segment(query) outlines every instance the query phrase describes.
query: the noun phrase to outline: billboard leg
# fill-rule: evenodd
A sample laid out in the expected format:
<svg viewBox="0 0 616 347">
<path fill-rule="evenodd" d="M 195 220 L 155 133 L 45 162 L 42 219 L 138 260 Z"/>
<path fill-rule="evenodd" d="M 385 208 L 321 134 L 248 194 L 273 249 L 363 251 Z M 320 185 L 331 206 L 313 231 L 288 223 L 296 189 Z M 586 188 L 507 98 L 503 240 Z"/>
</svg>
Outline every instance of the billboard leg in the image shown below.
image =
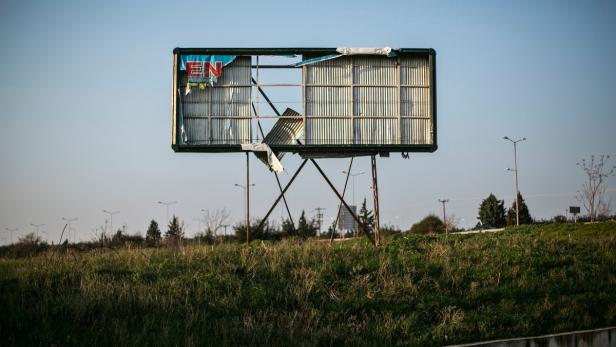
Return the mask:
<svg viewBox="0 0 616 347">
<path fill-rule="evenodd" d="M 376 159 L 374 154 L 371 157 L 372 176 L 373 198 L 374 220 L 375 244 L 378 246 L 381 242 L 380 219 L 379 199 L 378 192 L 378 180 L 377 176 Z"/>
<path fill-rule="evenodd" d="M 264 217 L 261 220 L 255 231 L 261 230 L 265 222 L 278 203 L 295 179 L 299 173 L 305 165 L 308 159 L 304 159 L 304 160 L 300 166 L 296 171 L 281 193 L 275 201 Z"/>
<path fill-rule="evenodd" d="M 250 239 L 250 203 L 249 205 L 250 197 L 250 193 L 249 166 L 249 154 L 250 153 L 246 152 L 246 244 L 249 245 Z"/>
<path fill-rule="evenodd" d="M 283 189 L 278 175 L 275 171 L 273 171 L 277 184 L 282 195 L 283 202 L 286 208 L 286 210 L 288 214 L 289 220 L 291 221 L 293 230 L 295 231 L 295 226 L 286 198 L 283 193 Z M 277 114 L 279 117 L 280 115 L 273 105 L 271 103 L 269 99 L 266 94 L 262 91 L 260 87 L 259 86 L 259 90 L 268 102 L 272 108 Z M 265 136 L 261 126 L 259 122 L 258 126 L 260 133 L 264 140 Z M 256 110 L 253 102 L 252 104 L 252 108 L 256 115 Z M 256 85 L 256 80 L 255 82 L 253 78 L 253 81 Z"/>
<path fill-rule="evenodd" d="M 355 221 L 362 230 L 371 243 L 376 246 L 375 240 L 374 239 L 365 226 L 359 219 L 357 215 L 352 211 L 349 205 L 345 202 L 343 198 L 335 188 L 329 179 L 322 170 L 315 160 L 311 158 L 310 160 L 320 173 L 337 196 L 348 211 L 353 217 Z"/>
</svg>

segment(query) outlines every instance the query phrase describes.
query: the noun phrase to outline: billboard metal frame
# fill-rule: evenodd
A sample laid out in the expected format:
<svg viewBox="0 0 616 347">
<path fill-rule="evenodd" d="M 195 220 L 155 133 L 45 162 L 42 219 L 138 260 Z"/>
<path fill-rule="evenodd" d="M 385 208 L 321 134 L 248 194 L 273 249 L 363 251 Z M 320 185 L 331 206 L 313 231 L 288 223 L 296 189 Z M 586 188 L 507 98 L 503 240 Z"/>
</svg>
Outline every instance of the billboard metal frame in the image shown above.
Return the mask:
<svg viewBox="0 0 616 347">
<path fill-rule="evenodd" d="M 434 49 L 401 48 L 393 51 L 398 55 L 425 55 L 429 56 L 430 86 L 430 105 L 432 144 L 307 144 L 303 143 L 293 144 L 275 144 L 269 145 L 273 151 L 288 152 L 303 154 L 336 153 L 355 155 L 370 155 L 379 153 L 400 152 L 433 152 L 438 148 L 437 135 L 437 106 L 436 83 L 436 53 Z M 174 48 L 173 53 L 173 82 L 172 105 L 172 149 L 177 152 L 197 152 L 201 153 L 214 152 L 243 152 L 240 144 L 182 144 L 178 142 L 180 136 L 180 128 L 178 124 L 178 116 L 180 112 L 180 104 L 177 97 L 180 71 L 179 60 L 180 55 L 227 55 L 250 56 L 285 55 L 322 55 L 337 54 L 336 48 Z M 305 68 L 292 65 L 257 65 L 256 69 L 282 69 Z M 260 85 L 254 82 L 251 86 L 259 89 L 256 93 L 263 93 L 260 89 Z M 303 78 L 302 84 L 297 86 L 306 87 L 306 82 Z M 259 116 L 254 118 L 268 118 L 267 116 Z M 269 118 L 278 118 L 278 116 Z"/>
</svg>

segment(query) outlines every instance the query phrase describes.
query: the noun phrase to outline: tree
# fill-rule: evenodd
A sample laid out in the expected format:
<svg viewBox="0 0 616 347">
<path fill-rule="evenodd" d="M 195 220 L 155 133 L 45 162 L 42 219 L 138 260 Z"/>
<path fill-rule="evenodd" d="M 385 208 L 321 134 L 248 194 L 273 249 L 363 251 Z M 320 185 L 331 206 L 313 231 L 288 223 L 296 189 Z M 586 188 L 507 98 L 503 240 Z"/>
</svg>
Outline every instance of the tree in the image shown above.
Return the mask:
<svg viewBox="0 0 616 347">
<path fill-rule="evenodd" d="M 204 220 L 208 233 L 213 234 L 214 239 L 218 235 L 218 231 L 224 227 L 228 222 L 230 216 L 230 212 L 224 208 L 222 209 L 218 209 L 213 212 L 211 212 L 208 210 L 205 211 L 203 220 Z"/>
<path fill-rule="evenodd" d="M 18 241 L 19 244 L 22 244 L 34 246 L 38 245 L 42 243 L 42 238 L 34 233 L 32 232 L 28 233 L 22 237 L 19 238 Z"/>
<path fill-rule="evenodd" d="M 159 228 L 158 224 L 155 220 L 151 220 L 151 221 L 146 233 L 146 244 L 149 246 L 155 246 L 161 239 L 161 232 Z"/>
<path fill-rule="evenodd" d="M 413 224 L 410 230 L 411 233 L 419 233 L 423 234 L 432 233 L 440 233 L 444 232 L 444 224 L 442 220 L 434 214 L 430 214 L 422 219 L 420 222 Z"/>
<path fill-rule="evenodd" d="M 479 208 L 479 214 L 478 218 L 483 226 L 496 227 L 494 228 L 504 227 L 506 224 L 504 202 L 503 200 L 499 200 L 491 193 L 487 198 L 483 200 Z"/>
<path fill-rule="evenodd" d="M 552 220 L 553 223 L 567 223 L 567 217 L 563 215 L 557 215 L 553 217 Z"/>
<path fill-rule="evenodd" d="M 454 213 L 450 213 L 449 215 L 448 213 L 444 222 L 446 228 L 449 232 L 453 232 L 460 231 L 459 226 L 460 220 Z"/>
<path fill-rule="evenodd" d="M 176 245 L 181 240 L 184 235 L 183 230 L 183 223 L 180 223 L 179 219 L 174 215 L 168 226 L 168 229 L 165 235 L 167 239 L 172 245 Z"/>
<path fill-rule="evenodd" d="M 281 233 L 285 236 L 297 236 L 297 231 L 294 226 L 292 221 L 287 218 L 282 221 L 281 226 Z"/>
<path fill-rule="evenodd" d="M 358 216 L 361 223 L 365 226 L 368 233 L 372 233 L 374 228 L 374 218 L 372 210 L 368 210 L 366 204 L 366 199 L 364 198 L 362 205 L 360 209 L 359 216 Z"/>
<path fill-rule="evenodd" d="M 312 237 L 316 236 L 317 229 L 315 225 L 314 221 L 308 221 L 305 216 L 305 211 L 302 211 L 302 213 L 298 221 L 297 233 L 299 237 L 305 238 Z"/>
<path fill-rule="evenodd" d="M 601 155 L 597 160 L 593 154 L 587 162 L 585 158 L 577 165 L 583 170 L 587 177 L 587 181 L 582 185 L 582 189 L 577 192 L 576 198 L 584 207 L 587 212 L 591 222 L 595 220 L 598 216 L 605 215 L 609 215 L 610 203 L 605 201 L 605 194 L 607 187 L 606 183 L 608 177 L 614 174 L 616 167 L 606 168 L 610 157 L 609 155 Z"/>
<path fill-rule="evenodd" d="M 260 229 L 257 229 L 261 220 L 253 219 L 250 224 L 250 240 L 278 240 L 281 238 L 281 234 L 274 226 L 270 225 L 268 221 L 265 221 Z M 246 223 L 239 223 L 233 227 L 237 241 L 242 243 L 246 241 Z"/>
<path fill-rule="evenodd" d="M 519 225 L 526 224 L 532 224 L 533 220 L 530 214 L 528 207 L 525 202 L 521 194 L 518 192 L 518 200 L 520 201 L 519 216 Z M 516 225 L 516 200 L 514 200 L 512 204 L 511 208 L 508 209 L 507 214 L 507 225 L 509 226 Z"/>
</svg>

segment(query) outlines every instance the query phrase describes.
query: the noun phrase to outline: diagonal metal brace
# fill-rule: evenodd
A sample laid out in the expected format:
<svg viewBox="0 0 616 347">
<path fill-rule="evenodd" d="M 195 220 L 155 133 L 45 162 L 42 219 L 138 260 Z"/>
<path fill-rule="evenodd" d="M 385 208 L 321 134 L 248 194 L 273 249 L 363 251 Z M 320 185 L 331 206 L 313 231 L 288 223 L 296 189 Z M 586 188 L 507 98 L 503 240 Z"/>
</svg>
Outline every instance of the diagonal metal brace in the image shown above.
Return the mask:
<svg viewBox="0 0 616 347">
<path fill-rule="evenodd" d="M 260 231 L 267 219 L 274 209 L 278 203 L 284 196 L 284 195 L 299 173 L 305 165 L 308 159 L 304 159 L 302 163 L 296 171 L 290 180 L 280 194 L 269 210 L 266 214 L 261 220 L 259 224 L 255 230 L 255 232 Z"/>
<path fill-rule="evenodd" d="M 273 104 L 271 100 L 269 98 L 261 88 L 259 85 L 257 88 L 260 93 L 265 99 L 269 105 L 276 114 L 276 115 L 280 117 L 281 115 L 280 113 Z M 251 78 L 253 83 L 256 85 L 257 85 L 257 81 L 253 78 Z"/>
<path fill-rule="evenodd" d="M 348 211 L 353 217 L 356 222 L 362 230 L 371 243 L 376 246 L 375 240 L 369 232 L 365 225 L 359 219 L 355 213 L 354 214 L 349 205 L 347 204 L 331 182 L 313 158 L 308 159 L 311 161 L 326 181 L 330 187 L 334 192 Z"/>
<path fill-rule="evenodd" d="M 287 213 L 292 225 L 294 232 L 295 230 L 295 225 L 285 196 L 283 194 L 283 202 L 286 208 Z M 277 182 L 277 184 L 281 193 L 283 189 L 278 175 L 274 170 L 273 173 Z M 264 140 L 265 136 L 261 126 L 259 122 L 258 124 L 258 128 Z M 256 110 L 254 104 L 255 103 L 251 103 L 253 111 L 256 115 Z M 263 96 L 267 97 L 262 91 Z"/>
</svg>

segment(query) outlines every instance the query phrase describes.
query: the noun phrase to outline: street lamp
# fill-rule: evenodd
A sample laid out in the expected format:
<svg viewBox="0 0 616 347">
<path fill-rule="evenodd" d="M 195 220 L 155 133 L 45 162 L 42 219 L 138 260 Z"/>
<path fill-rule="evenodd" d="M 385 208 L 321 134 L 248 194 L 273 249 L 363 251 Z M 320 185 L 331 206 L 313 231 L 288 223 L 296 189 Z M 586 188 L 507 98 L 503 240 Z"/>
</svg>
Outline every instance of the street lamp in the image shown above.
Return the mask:
<svg viewBox="0 0 616 347">
<path fill-rule="evenodd" d="M 443 205 L 443 223 L 445 228 L 446 234 L 447 236 L 448 232 L 448 228 L 446 220 L 446 210 L 445 205 L 448 201 L 449 203 L 449 199 L 438 199 L 439 203 L 442 203 Z"/>
<path fill-rule="evenodd" d="M 62 220 L 66 222 L 68 226 L 69 236 L 70 239 L 71 231 L 73 230 L 71 224 L 73 222 L 78 220 L 78 218 L 74 218 L 70 219 L 68 218 L 62 217 Z M 76 235 L 74 233 L 73 237 L 73 241 L 74 243 L 76 239 Z"/>
<path fill-rule="evenodd" d="M 515 199 L 516 203 L 516 225 L 519 226 L 519 194 L 518 179 L 517 156 L 517 143 L 520 142 L 524 141 L 527 139 L 525 137 L 520 139 L 514 140 L 506 136 L 502 139 L 509 141 L 513 144 L 514 152 L 514 169 L 508 168 L 506 169 L 509 171 L 514 171 L 515 173 L 515 187 L 516 195 Z"/>
<path fill-rule="evenodd" d="M 14 241 L 13 240 L 13 233 L 19 231 L 19 228 L 5 228 L 6 230 L 10 232 L 10 241 L 12 245 Z"/>
<path fill-rule="evenodd" d="M 106 210 L 103 210 L 103 212 L 108 214 L 110 216 L 111 232 L 113 233 L 113 216 L 114 214 L 118 214 L 121 212 L 119 211 L 115 211 L 111 212 Z"/>
<path fill-rule="evenodd" d="M 361 171 L 357 173 L 350 173 L 346 171 L 342 171 L 342 173 L 347 174 L 352 177 L 352 203 L 355 207 L 355 177 L 361 175 L 365 173 L 364 171 Z"/>
<path fill-rule="evenodd" d="M 169 222 L 169 206 L 174 205 L 174 204 L 178 203 L 178 201 L 174 201 L 168 202 L 158 201 L 158 204 L 161 204 L 166 206 L 166 213 L 167 225 Z"/>
</svg>

